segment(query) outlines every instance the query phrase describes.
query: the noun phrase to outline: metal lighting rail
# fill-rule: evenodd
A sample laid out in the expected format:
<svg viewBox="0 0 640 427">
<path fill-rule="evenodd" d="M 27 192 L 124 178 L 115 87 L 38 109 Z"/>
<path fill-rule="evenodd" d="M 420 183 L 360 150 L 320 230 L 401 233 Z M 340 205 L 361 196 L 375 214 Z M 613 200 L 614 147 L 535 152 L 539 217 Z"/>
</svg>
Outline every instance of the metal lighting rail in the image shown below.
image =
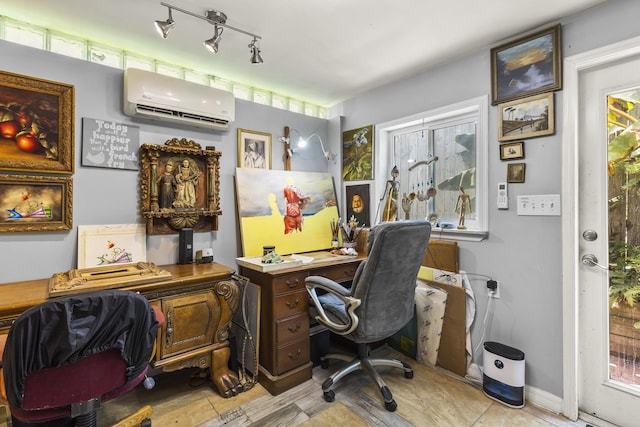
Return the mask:
<svg viewBox="0 0 640 427">
<path fill-rule="evenodd" d="M 236 31 L 252 37 L 256 39 L 261 39 L 262 37 L 260 36 L 229 25 L 224 22 L 217 21 L 213 19 L 211 19 L 206 15 L 200 15 L 178 7 L 172 5 L 164 2 L 161 2 L 160 4 L 170 9 L 175 10 L 194 17 L 204 20 L 213 25 L 216 25 Z M 222 13 L 222 12 L 211 10 L 211 12 Z M 226 22 L 226 15 L 223 14 L 225 20 Z"/>
</svg>

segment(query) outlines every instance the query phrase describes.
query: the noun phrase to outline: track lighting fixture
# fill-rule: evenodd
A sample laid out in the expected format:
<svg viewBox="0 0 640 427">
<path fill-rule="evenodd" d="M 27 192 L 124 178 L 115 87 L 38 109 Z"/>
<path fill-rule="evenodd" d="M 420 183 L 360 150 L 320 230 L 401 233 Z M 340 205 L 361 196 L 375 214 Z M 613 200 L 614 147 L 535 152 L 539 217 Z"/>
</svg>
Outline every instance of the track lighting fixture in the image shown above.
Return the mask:
<svg viewBox="0 0 640 427">
<path fill-rule="evenodd" d="M 251 56 L 250 62 L 255 64 L 256 63 L 263 63 L 263 60 L 260 54 L 260 50 L 258 46 L 256 45 L 257 41 L 258 40 L 254 37 L 253 41 L 247 46 L 250 48 Z"/>
<path fill-rule="evenodd" d="M 212 38 L 204 41 L 203 44 L 205 48 L 214 54 L 218 52 L 220 39 L 223 31 L 225 28 L 245 34 L 253 38 L 251 42 L 248 46 L 250 49 L 250 62 L 254 64 L 263 63 L 258 44 L 258 40 L 262 38 L 257 35 L 234 27 L 226 24 L 227 17 L 224 13 L 214 10 L 208 10 L 205 15 L 200 15 L 174 6 L 163 2 L 159 4 L 168 8 L 169 16 L 166 21 L 155 21 L 155 26 L 158 32 L 163 38 L 167 38 L 168 34 L 175 26 L 172 16 L 172 9 L 197 18 L 204 20 L 214 26 L 214 34 Z"/>
<path fill-rule="evenodd" d="M 162 37 L 166 39 L 170 30 L 172 30 L 175 26 L 172 16 L 172 9 L 168 7 L 168 19 L 165 21 L 155 20 L 155 27 L 158 32 Z"/>
<path fill-rule="evenodd" d="M 203 43 L 205 47 L 208 50 L 214 54 L 218 52 L 218 48 L 219 42 L 220 41 L 223 30 L 223 28 L 221 28 L 216 25 L 214 30 L 214 36 L 210 39 L 204 41 Z"/>
</svg>

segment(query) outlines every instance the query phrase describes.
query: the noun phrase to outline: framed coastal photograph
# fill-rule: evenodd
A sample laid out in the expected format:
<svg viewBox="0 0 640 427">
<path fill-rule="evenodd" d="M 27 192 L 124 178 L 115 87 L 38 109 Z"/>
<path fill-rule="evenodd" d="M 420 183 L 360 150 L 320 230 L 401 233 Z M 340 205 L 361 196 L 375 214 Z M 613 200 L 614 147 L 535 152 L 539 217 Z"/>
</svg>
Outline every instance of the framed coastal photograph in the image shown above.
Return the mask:
<svg viewBox="0 0 640 427">
<path fill-rule="evenodd" d="M 66 84 L 0 71 L 0 170 L 50 173 L 57 174 L 72 174 L 74 169 L 74 86 Z"/>
<path fill-rule="evenodd" d="M 554 92 L 547 93 L 533 96 L 520 100 L 516 100 L 498 105 L 498 141 L 502 142 L 536 137 L 540 136 L 551 135 L 555 133 L 554 110 Z"/>
<path fill-rule="evenodd" d="M 146 239 L 145 226 L 141 224 L 115 224 L 111 225 L 78 225 L 78 256 L 77 269 L 114 264 L 121 264 L 137 262 L 146 262 Z"/>
<path fill-rule="evenodd" d="M 492 105 L 541 93 L 562 89 L 561 24 L 491 49 L 492 101 Z"/>
<path fill-rule="evenodd" d="M 261 132 L 238 128 L 238 167 L 265 169 L 271 169 L 272 136 L 268 133 Z"/>
<path fill-rule="evenodd" d="M 499 146 L 500 152 L 500 160 L 507 160 L 520 159 L 524 158 L 524 142 L 522 141 L 517 142 L 502 144 Z"/>
<path fill-rule="evenodd" d="M 507 177 L 507 183 L 525 183 L 525 175 L 526 163 L 512 163 L 508 164 Z"/>
<path fill-rule="evenodd" d="M 373 155 L 374 151 L 374 138 L 373 125 L 366 126 L 350 130 L 343 132 L 342 151 L 343 166 L 342 167 L 342 176 L 344 181 L 373 180 L 374 168 L 373 169 L 374 161 Z"/>
<path fill-rule="evenodd" d="M 34 232 L 68 230 L 72 228 L 72 177 L 45 176 L 9 175 L 1 174 L 0 179 L 0 232 Z"/>
</svg>

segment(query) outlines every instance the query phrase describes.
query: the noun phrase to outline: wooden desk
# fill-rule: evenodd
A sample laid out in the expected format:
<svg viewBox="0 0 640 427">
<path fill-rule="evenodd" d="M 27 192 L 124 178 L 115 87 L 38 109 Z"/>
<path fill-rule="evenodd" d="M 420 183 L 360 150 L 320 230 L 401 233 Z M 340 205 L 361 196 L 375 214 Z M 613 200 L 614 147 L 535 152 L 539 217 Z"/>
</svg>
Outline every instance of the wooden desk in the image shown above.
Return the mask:
<svg viewBox="0 0 640 427">
<path fill-rule="evenodd" d="M 210 368 L 212 379 L 222 397 L 229 397 L 238 391 L 239 381 L 236 374 L 228 369 L 230 350 L 228 337 L 232 316 L 239 306 L 240 292 L 233 269 L 217 263 L 207 264 L 167 265 L 158 267 L 171 273 L 172 277 L 168 281 L 137 284 L 119 289 L 139 292 L 147 298 L 151 304 L 161 307 L 165 317 L 165 325 L 158 330 L 155 353 L 151 362 L 152 367 L 168 371 L 172 371 L 188 367 Z M 0 284 L 0 334 L 7 333 L 14 319 L 26 310 L 47 300 L 49 279 Z"/>
<path fill-rule="evenodd" d="M 312 364 L 310 360 L 309 317 L 309 298 L 304 281 L 306 277 L 313 275 L 324 276 L 338 282 L 352 281 L 358 266 L 365 257 L 328 257 L 320 254 L 316 262 L 286 269 L 263 272 L 240 266 L 239 271 L 242 276 L 249 278 L 251 282 L 261 287 L 260 343 L 259 348 L 260 369 L 259 381 L 271 394 L 276 395 L 311 378 Z"/>
</svg>

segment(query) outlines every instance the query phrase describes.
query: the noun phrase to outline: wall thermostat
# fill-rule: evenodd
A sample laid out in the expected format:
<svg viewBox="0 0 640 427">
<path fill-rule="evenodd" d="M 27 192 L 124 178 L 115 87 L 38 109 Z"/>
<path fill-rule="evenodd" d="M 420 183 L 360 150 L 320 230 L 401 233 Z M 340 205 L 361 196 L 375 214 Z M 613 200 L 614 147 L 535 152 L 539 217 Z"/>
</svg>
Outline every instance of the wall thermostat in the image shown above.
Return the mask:
<svg viewBox="0 0 640 427">
<path fill-rule="evenodd" d="M 197 265 L 198 264 L 205 263 L 209 263 L 213 262 L 213 252 L 212 248 L 205 248 L 207 249 L 198 250 L 196 253 L 196 257 L 195 257 Z"/>
</svg>

